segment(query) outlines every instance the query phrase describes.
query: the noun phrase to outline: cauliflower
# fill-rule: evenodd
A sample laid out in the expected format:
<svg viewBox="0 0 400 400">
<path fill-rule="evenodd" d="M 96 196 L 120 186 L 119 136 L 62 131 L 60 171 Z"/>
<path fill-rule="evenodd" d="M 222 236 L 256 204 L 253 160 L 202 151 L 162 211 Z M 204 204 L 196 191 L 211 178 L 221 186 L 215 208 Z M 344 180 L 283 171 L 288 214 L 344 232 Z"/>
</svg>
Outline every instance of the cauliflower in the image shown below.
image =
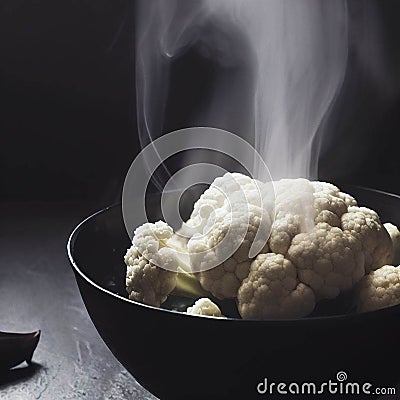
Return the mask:
<svg viewBox="0 0 400 400">
<path fill-rule="evenodd" d="M 388 232 L 392 241 L 394 253 L 393 264 L 396 265 L 400 264 L 400 232 L 398 228 L 395 225 L 391 223 L 385 223 L 384 226 L 385 228 Z"/>
<path fill-rule="evenodd" d="M 400 303 L 400 266 L 396 267 L 389 265 L 384 265 L 384 266 L 372 272 L 363 278 L 360 284 L 357 299 L 357 311 L 362 312 L 375 310 L 395 305 Z"/>
<path fill-rule="evenodd" d="M 180 231 L 187 239 L 175 241 L 185 247 L 186 254 L 175 250 L 173 229 L 161 221 L 154 224 L 146 224 L 136 230 L 130 256 L 126 258 L 128 267 L 127 278 L 127 288 L 131 298 L 156 305 L 162 303 L 171 292 L 177 292 L 183 287 L 182 294 L 190 292 L 194 298 L 213 296 L 218 299 L 235 299 L 240 314 L 243 318 L 260 319 L 298 318 L 310 314 L 318 301 L 334 299 L 343 293 L 349 293 L 366 274 L 372 274 L 383 265 L 392 264 L 394 255 L 393 244 L 398 247 L 400 232 L 392 225 L 383 226 L 376 212 L 365 207 L 359 207 L 355 199 L 332 184 L 324 182 L 313 182 L 306 179 L 284 179 L 266 185 L 239 173 L 228 173 L 216 179 L 195 204 L 191 215 Z M 181 275 L 185 281 L 184 285 L 178 285 Z M 195 303 L 191 311 L 198 309 Z M 160 271 L 162 266 L 169 271 Z M 202 290 L 207 295 L 199 295 Z"/>
<path fill-rule="evenodd" d="M 267 240 L 271 227 L 272 197 L 268 198 L 265 192 L 265 186 L 246 176 L 236 173 L 228 173 L 221 177 L 216 179 L 195 204 L 192 214 L 186 225 L 186 229 L 191 227 L 193 236 L 187 242 L 193 270 L 198 271 L 199 279 L 202 287 L 217 298 L 236 298 L 238 290 L 243 280 L 248 274 L 251 262 L 248 252 L 268 251 Z M 264 205 L 268 200 L 269 206 Z"/>
<path fill-rule="evenodd" d="M 243 282 L 239 290 L 238 297 L 238 306 L 241 316 L 246 319 L 256 319 L 289 318 L 302 317 L 311 313 L 315 305 L 315 297 L 313 291 L 307 286 L 299 282 L 297 275 L 297 271 L 292 262 L 286 259 L 280 254 L 268 253 L 258 255 L 252 263 L 249 275 Z"/>
<path fill-rule="evenodd" d="M 200 298 L 200 299 L 196 301 L 194 305 L 190 307 L 188 307 L 186 313 L 188 314 L 197 315 L 210 316 L 224 318 L 218 306 L 214 303 L 208 298 Z"/>
<path fill-rule="evenodd" d="M 378 216 L 374 211 L 364 207 L 358 207 L 356 200 L 330 183 L 309 181 L 305 179 L 285 179 L 274 182 L 275 196 L 275 219 L 271 228 L 271 204 L 266 187 L 261 190 L 261 200 L 256 196 L 257 192 L 250 178 L 237 174 L 227 174 L 216 180 L 195 205 L 189 224 L 196 227 L 206 234 L 192 236 L 188 243 L 192 261 L 196 264 L 197 253 L 201 253 L 200 262 L 206 264 L 218 258 L 216 254 L 227 230 L 246 225 L 245 219 L 248 215 L 247 232 L 236 251 L 229 248 L 232 255 L 214 268 L 200 272 L 200 284 L 219 299 L 237 298 L 239 311 L 243 318 L 289 318 L 310 313 L 314 307 L 294 310 L 290 300 L 293 296 L 300 300 L 303 293 L 307 305 L 313 304 L 309 295 L 311 291 L 315 300 L 333 299 L 354 287 L 366 273 L 392 261 L 393 247 L 388 234 L 381 224 Z M 275 286 L 280 282 L 270 282 L 272 271 L 278 271 L 277 265 L 281 265 L 281 274 L 295 270 L 291 291 L 282 291 L 272 303 L 268 282 Z M 256 260 L 248 253 L 253 239 L 259 228 L 272 231 L 265 246 L 259 250 Z M 230 194 L 243 189 L 253 200 L 247 204 L 236 201 L 232 211 L 217 188 L 222 188 Z M 238 183 L 237 187 L 232 183 L 233 179 Z M 264 217 L 260 225 L 260 215 Z M 273 256 L 264 257 L 265 253 Z M 231 219 L 225 217 L 230 213 Z"/>
<path fill-rule="evenodd" d="M 190 274 L 189 268 L 185 263 L 181 250 L 171 246 L 176 243 L 173 236 L 173 230 L 169 225 L 162 221 L 154 223 L 148 223 L 144 224 L 135 230 L 132 242 L 132 247 L 128 249 L 124 259 L 127 267 L 126 278 L 126 288 L 130 299 L 146 304 L 158 307 L 167 299 L 168 295 L 175 291 L 179 294 L 195 298 L 206 293 L 201 287 L 196 278 Z"/>
</svg>

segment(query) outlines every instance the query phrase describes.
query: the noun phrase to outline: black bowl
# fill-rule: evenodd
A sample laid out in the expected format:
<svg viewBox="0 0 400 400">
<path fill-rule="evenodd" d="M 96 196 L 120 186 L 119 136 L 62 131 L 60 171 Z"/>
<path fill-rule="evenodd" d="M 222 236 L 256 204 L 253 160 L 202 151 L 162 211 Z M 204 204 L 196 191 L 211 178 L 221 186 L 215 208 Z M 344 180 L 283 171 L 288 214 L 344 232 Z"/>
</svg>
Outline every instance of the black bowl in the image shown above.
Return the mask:
<svg viewBox="0 0 400 400">
<path fill-rule="evenodd" d="M 400 305 L 374 312 L 278 321 L 260 321 L 198 317 L 139 304 L 126 298 L 123 256 L 130 243 L 123 222 L 120 206 L 111 206 L 89 217 L 74 230 L 68 243 L 68 252 L 83 300 L 96 327 L 106 344 L 117 358 L 144 387 L 161 399 L 229 399 L 274 398 L 272 394 L 259 395 L 256 386 L 267 378 L 269 383 L 313 382 L 317 385 L 330 380 L 338 382 L 336 375 L 340 370 L 347 374 L 346 382 L 362 384 L 368 382 L 372 384 L 371 392 L 376 387 L 391 387 L 400 381 L 400 372 L 394 361 L 400 359 Z M 354 195 L 360 204 L 373 208 L 381 215 L 382 219 L 400 225 L 400 196 L 363 188 L 342 186 L 344 190 Z M 323 395 L 311 397 L 329 398 L 326 385 Z M 154 208 L 154 219 L 158 218 L 158 210 Z M 330 398 L 348 398 L 337 394 Z M 291 396 L 277 395 L 277 399 Z M 258 388 L 263 392 L 264 384 Z M 367 398 L 365 394 L 357 398 Z M 272 390 L 277 393 L 276 385 Z"/>
</svg>

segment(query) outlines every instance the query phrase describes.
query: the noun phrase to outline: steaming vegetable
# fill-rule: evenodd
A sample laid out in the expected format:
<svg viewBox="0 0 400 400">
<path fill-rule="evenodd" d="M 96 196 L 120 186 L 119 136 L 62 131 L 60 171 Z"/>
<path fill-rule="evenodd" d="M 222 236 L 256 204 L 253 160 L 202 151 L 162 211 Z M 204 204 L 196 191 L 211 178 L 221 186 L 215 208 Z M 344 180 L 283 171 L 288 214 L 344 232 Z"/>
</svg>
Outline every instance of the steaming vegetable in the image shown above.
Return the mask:
<svg viewBox="0 0 400 400">
<path fill-rule="evenodd" d="M 398 237 L 394 228 L 387 228 L 392 234 L 392 240 L 375 211 L 359 206 L 353 197 L 340 191 L 335 185 L 322 182 L 311 182 L 305 179 L 284 179 L 265 186 L 245 175 L 228 173 L 216 179 L 195 204 L 191 217 L 179 232 L 188 236 L 187 245 L 179 246 L 182 241 L 174 241 L 173 229 L 161 220 L 155 224 L 145 224 L 135 231 L 132 247 L 124 258 L 127 264 L 127 289 L 131 299 L 158 306 L 164 302 L 171 292 L 196 298 L 230 299 L 236 302 L 239 313 L 244 318 L 271 319 L 303 317 L 310 314 L 319 301 L 336 298 L 342 293 L 349 293 L 366 274 L 392 262 L 394 253 L 392 241 L 397 243 Z M 190 310 L 201 309 L 201 304 Z"/>
<path fill-rule="evenodd" d="M 376 270 L 365 276 L 361 282 L 357 298 L 357 309 L 359 312 L 376 310 L 391 306 L 400 303 L 400 266 L 396 267 L 389 265 L 384 265 L 384 266 Z"/>
</svg>

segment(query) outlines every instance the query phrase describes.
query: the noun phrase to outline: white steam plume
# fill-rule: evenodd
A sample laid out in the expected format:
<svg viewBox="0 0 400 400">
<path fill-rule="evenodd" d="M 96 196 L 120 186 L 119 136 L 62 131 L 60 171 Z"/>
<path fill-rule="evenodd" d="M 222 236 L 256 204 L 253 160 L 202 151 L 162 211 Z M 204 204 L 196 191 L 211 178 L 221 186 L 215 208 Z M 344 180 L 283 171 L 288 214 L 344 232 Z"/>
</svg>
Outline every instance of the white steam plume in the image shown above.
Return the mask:
<svg viewBox="0 0 400 400">
<path fill-rule="evenodd" d="M 306 0 L 142 0 L 137 3 L 136 66 L 137 102 L 139 135 L 142 146 L 164 133 L 165 106 L 168 98 L 169 78 L 171 63 L 193 45 L 200 45 L 205 56 L 228 68 L 237 65 L 245 65 L 241 79 L 224 82 L 214 86 L 207 106 L 193 112 L 196 116 L 192 125 L 215 126 L 238 133 L 250 142 L 255 142 L 255 146 L 269 167 L 274 180 L 284 177 L 296 177 L 317 178 L 318 152 L 318 142 L 324 133 L 319 129 L 341 87 L 345 76 L 349 44 L 348 13 L 346 0 L 310 1 Z M 243 80 L 248 88 L 247 92 L 243 86 Z"/>
</svg>

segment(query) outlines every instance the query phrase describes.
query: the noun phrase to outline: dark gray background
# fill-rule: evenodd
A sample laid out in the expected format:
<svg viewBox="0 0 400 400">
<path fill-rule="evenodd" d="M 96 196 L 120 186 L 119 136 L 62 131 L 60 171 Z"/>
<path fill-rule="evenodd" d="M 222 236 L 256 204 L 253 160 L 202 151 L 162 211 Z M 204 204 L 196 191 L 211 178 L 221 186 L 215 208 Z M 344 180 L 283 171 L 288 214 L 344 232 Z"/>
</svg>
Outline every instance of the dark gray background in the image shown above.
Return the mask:
<svg viewBox="0 0 400 400">
<path fill-rule="evenodd" d="M 109 1 L 49 1 L 1 0 L 0 5 L 0 192 L 3 199 L 24 201 L 33 199 L 37 200 L 96 199 L 102 206 L 119 197 L 123 178 L 138 149 L 135 112 L 133 43 L 134 29 L 132 17 L 135 3 L 121 0 Z M 355 51 L 350 50 L 349 56 L 350 64 L 343 91 L 334 109 L 334 119 L 331 124 L 332 137 L 324 141 L 320 165 L 320 178 L 365 185 L 396 192 L 400 192 L 398 153 L 400 118 L 400 92 L 388 102 L 382 102 Z M 193 122 L 190 111 L 196 107 L 196 101 L 204 101 L 208 87 L 207 82 L 213 82 L 229 72 L 209 61 L 202 59 L 195 47 L 174 62 L 171 72 L 171 85 L 163 131 L 190 126 Z M 400 76 L 400 26 L 397 22 L 399 2 L 387 1 L 375 2 L 377 18 L 382 22 L 387 59 L 394 76 Z M 355 14 L 360 13 L 364 1 L 350 1 Z"/>
<path fill-rule="evenodd" d="M 29 399 L 121 398 L 146 399 L 146 395 L 104 346 L 87 316 L 66 258 L 65 247 L 67 236 L 77 222 L 91 212 L 119 199 L 125 173 L 139 149 L 136 128 L 134 85 L 133 24 L 134 3 L 120 0 L 47 1 L 1 0 L 0 8 L 0 330 L 19 330 L 26 331 L 42 328 L 43 334 L 31 369 L 12 373 L 0 380 L 0 399 Z M 320 166 L 321 179 L 359 184 L 400 193 L 398 150 L 400 123 L 400 96 L 396 95 L 389 104 L 382 104 L 361 68 L 348 73 L 342 97 L 351 102 L 339 102 L 334 111 L 338 117 L 331 124 L 336 135 L 324 146 Z M 196 102 L 191 93 L 196 92 L 201 100 L 207 88 L 200 83 L 226 73 L 200 57 L 195 47 L 174 63 L 165 132 L 190 125 L 187 115 Z M 377 2 L 377 16 L 383 23 L 386 49 L 392 70 L 399 71 L 400 49 L 398 1 Z M 357 55 L 351 54 L 353 65 L 357 65 Z M 363 1 L 353 1 L 359 7 Z"/>
</svg>

